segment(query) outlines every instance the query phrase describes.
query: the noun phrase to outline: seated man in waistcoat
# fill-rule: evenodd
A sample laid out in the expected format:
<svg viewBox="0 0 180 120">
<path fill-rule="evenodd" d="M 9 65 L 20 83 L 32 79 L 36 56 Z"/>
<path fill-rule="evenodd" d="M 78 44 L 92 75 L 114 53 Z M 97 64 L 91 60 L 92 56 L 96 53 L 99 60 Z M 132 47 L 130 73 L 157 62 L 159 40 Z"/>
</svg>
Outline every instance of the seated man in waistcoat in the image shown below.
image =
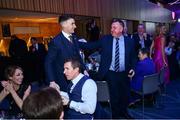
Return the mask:
<svg viewBox="0 0 180 120">
<path fill-rule="evenodd" d="M 65 60 L 64 67 L 64 73 L 68 81 L 69 79 L 70 81 L 70 85 L 69 83 L 67 90 L 69 92 L 65 92 L 61 91 L 60 93 L 62 97 L 63 103 L 67 108 L 66 110 L 65 108 L 65 119 L 93 119 L 93 113 L 95 112 L 97 100 L 97 87 L 95 82 L 87 76 L 82 74 L 80 71 L 81 71 L 81 65 L 78 59 L 74 58 L 70 58 L 70 59 Z M 54 85 L 50 84 L 51 87 L 57 87 L 58 90 L 57 84 Z"/>
</svg>

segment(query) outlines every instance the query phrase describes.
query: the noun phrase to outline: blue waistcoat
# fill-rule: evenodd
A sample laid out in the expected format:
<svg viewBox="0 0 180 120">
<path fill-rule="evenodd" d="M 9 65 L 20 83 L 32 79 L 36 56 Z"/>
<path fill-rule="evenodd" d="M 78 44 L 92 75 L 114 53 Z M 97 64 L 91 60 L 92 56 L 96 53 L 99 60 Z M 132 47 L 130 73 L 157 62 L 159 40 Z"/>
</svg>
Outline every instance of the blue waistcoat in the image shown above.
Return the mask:
<svg viewBox="0 0 180 120">
<path fill-rule="evenodd" d="M 90 78 L 86 76 L 83 76 L 75 86 L 71 93 L 68 91 L 69 97 L 70 100 L 78 102 L 84 102 L 81 100 L 82 94 L 81 94 L 82 92 L 82 88 L 86 80 Z M 67 112 L 67 118 L 70 119 L 92 119 L 93 117 L 93 115 L 91 114 L 83 114 L 74 110 L 75 109 L 71 109 L 69 108 Z"/>
</svg>

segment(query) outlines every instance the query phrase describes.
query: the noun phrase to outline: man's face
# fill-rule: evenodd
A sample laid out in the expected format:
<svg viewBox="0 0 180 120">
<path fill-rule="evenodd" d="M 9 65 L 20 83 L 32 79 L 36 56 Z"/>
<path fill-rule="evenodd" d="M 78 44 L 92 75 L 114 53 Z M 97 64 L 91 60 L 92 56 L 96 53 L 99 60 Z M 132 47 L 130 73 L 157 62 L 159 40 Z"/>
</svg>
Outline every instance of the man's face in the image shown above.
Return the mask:
<svg viewBox="0 0 180 120">
<path fill-rule="evenodd" d="M 61 23 L 63 31 L 64 31 L 69 34 L 75 33 L 74 32 L 75 27 L 76 29 L 75 21 L 72 17 L 71 19 L 68 19 L 68 20 Z"/>
<path fill-rule="evenodd" d="M 118 22 L 113 22 L 111 25 L 111 32 L 112 36 L 117 38 L 118 37 L 121 35 L 122 35 L 123 30 L 123 26 Z"/>
<path fill-rule="evenodd" d="M 148 56 L 145 54 L 143 54 L 140 50 L 138 54 L 139 60 L 143 60 Z"/>
<path fill-rule="evenodd" d="M 72 80 L 78 76 L 79 72 L 79 68 L 73 68 L 71 62 L 66 62 L 64 65 L 64 73 L 67 79 L 68 80 Z"/>
<path fill-rule="evenodd" d="M 138 33 L 142 35 L 144 35 L 142 34 L 146 31 L 145 30 L 143 25 L 139 25 L 138 28 Z"/>
<path fill-rule="evenodd" d="M 38 42 L 37 41 L 33 39 L 31 39 L 31 44 L 34 45 Z"/>
</svg>

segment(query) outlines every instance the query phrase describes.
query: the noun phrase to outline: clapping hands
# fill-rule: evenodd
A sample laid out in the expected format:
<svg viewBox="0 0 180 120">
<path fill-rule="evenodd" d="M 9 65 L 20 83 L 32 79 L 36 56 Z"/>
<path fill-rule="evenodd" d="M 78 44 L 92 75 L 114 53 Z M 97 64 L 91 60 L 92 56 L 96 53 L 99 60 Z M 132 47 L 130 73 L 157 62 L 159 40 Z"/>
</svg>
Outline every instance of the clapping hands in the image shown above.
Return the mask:
<svg viewBox="0 0 180 120">
<path fill-rule="evenodd" d="M 4 92 L 8 94 L 13 92 L 14 90 L 12 83 L 11 83 L 8 81 L 1 81 L 1 83 L 4 88 Z"/>
<path fill-rule="evenodd" d="M 24 93 L 23 100 L 25 100 L 29 95 L 31 91 L 31 87 L 30 84 Z"/>
</svg>

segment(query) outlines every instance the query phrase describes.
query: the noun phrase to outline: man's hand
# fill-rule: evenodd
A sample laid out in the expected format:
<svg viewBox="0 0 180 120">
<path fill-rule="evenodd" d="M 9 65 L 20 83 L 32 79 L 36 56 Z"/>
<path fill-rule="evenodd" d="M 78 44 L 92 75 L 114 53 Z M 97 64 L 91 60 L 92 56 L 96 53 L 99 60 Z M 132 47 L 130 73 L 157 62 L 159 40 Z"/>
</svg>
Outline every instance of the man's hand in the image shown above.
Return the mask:
<svg viewBox="0 0 180 120">
<path fill-rule="evenodd" d="M 89 74 L 85 69 L 84 71 L 84 75 L 90 76 L 89 75 Z"/>
<path fill-rule="evenodd" d="M 51 87 L 57 90 L 59 93 L 60 95 L 60 86 L 56 83 L 53 81 L 52 83 L 51 81 L 49 87 Z"/>
<path fill-rule="evenodd" d="M 62 99 L 63 105 L 68 105 L 69 101 L 69 98 L 65 96 L 62 96 Z"/>
<path fill-rule="evenodd" d="M 143 36 L 146 41 L 147 39 L 147 33 L 143 33 Z"/>
<path fill-rule="evenodd" d="M 80 42 L 88 43 L 87 42 L 87 40 L 83 38 L 78 40 Z"/>
<path fill-rule="evenodd" d="M 128 77 L 132 78 L 135 74 L 134 70 L 132 69 L 131 69 L 128 74 Z"/>
</svg>

